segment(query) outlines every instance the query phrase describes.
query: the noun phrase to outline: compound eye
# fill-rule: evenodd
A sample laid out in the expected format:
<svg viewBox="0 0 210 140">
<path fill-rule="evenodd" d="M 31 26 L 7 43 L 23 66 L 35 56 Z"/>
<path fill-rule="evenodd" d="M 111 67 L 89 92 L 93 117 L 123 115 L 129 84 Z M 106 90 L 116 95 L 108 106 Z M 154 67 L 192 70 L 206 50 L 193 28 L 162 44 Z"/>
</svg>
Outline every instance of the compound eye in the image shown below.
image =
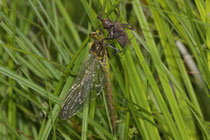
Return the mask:
<svg viewBox="0 0 210 140">
<path fill-rule="evenodd" d="M 96 39 L 97 37 L 97 33 L 93 32 L 88 35 L 93 39 Z"/>
</svg>

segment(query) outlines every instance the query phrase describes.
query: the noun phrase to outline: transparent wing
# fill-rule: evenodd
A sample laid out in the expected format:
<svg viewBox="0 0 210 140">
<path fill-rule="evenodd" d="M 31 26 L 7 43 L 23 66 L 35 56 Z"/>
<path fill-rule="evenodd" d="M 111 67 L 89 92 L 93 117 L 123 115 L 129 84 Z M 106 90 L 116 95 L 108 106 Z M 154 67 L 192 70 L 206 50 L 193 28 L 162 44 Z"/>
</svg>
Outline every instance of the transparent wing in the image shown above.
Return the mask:
<svg viewBox="0 0 210 140">
<path fill-rule="evenodd" d="M 64 120 L 71 117 L 72 116 L 76 113 L 82 108 L 84 103 L 89 96 L 91 92 L 92 89 L 96 90 L 97 96 L 101 92 L 104 86 L 105 81 L 104 72 L 101 64 L 98 59 L 96 59 L 94 55 L 90 54 L 86 62 L 82 66 L 74 82 L 73 83 L 72 87 L 71 87 L 67 96 L 63 103 L 61 112 L 61 116 Z"/>
</svg>

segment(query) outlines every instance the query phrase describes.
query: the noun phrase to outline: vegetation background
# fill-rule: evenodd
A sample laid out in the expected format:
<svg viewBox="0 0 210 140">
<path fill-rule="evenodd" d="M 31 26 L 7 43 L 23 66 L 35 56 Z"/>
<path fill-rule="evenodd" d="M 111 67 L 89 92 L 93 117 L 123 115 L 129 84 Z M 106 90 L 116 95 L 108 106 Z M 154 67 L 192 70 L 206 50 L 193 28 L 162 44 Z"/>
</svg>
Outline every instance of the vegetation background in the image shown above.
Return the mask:
<svg viewBox="0 0 210 140">
<path fill-rule="evenodd" d="M 7 0 L 0 0 L 0 76 L 0 140 L 17 139 L 36 139 L 41 140 L 50 139 L 163 139 L 189 140 L 210 139 L 210 96 L 209 92 L 210 80 L 210 0 L 178 0 L 174 1 L 168 0 L 124 0 L 120 1 L 110 0 L 102 1 L 92 0 Z M 134 30 L 126 30 L 130 40 L 124 53 L 113 53 L 111 49 L 110 67 L 115 109 L 119 120 L 117 129 L 113 135 L 104 92 L 73 117 L 64 121 L 60 119 L 59 114 L 62 102 L 66 95 L 79 68 L 86 58 L 90 42 L 89 33 L 97 28 L 102 23 L 96 18 L 102 7 L 104 7 L 106 12 L 111 11 L 110 18 L 114 20 L 116 15 L 113 8 L 117 7 L 120 13 L 119 22 L 128 23 L 132 26 Z M 109 43 L 121 49 L 118 43 L 114 41 Z"/>
</svg>

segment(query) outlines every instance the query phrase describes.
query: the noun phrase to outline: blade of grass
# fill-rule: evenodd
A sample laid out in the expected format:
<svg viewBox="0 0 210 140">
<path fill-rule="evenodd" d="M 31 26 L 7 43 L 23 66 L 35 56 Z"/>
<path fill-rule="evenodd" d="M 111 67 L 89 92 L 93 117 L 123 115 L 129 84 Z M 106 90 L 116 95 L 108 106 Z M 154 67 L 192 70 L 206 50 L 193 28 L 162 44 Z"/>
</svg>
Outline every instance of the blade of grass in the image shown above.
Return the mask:
<svg viewBox="0 0 210 140">
<path fill-rule="evenodd" d="M 41 87 L 33 82 L 28 80 L 25 78 L 24 78 L 4 67 L 0 66 L 0 73 L 2 73 L 2 74 L 11 78 L 18 82 L 21 85 L 22 84 L 34 90 L 41 96 L 44 98 L 48 98 L 46 91 Z M 50 94 L 49 97 L 54 103 L 61 104 L 61 101 L 56 98 L 56 96 L 52 94 Z"/>
</svg>

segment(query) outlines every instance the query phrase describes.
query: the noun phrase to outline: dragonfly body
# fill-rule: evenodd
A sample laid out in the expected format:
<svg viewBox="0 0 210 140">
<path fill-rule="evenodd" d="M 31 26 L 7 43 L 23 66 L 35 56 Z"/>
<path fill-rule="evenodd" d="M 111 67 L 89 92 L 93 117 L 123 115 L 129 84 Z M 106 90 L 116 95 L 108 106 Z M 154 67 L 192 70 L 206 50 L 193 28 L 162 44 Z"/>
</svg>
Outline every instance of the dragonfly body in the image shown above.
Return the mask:
<svg viewBox="0 0 210 140">
<path fill-rule="evenodd" d="M 108 72 L 108 62 L 106 46 L 107 46 L 104 42 L 103 38 L 101 36 L 98 32 L 92 32 L 89 36 L 95 40 L 90 44 L 90 52 L 88 58 L 84 64 L 82 66 L 70 89 L 68 94 L 62 105 L 61 114 L 61 118 L 64 120 L 71 117 L 72 116 L 78 112 L 82 107 L 84 103 L 90 94 L 93 89 L 97 92 L 97 95 L 101 92 L 104 86 L 105 80 L 105 74 L 107 70 Z"/>
</svg>

